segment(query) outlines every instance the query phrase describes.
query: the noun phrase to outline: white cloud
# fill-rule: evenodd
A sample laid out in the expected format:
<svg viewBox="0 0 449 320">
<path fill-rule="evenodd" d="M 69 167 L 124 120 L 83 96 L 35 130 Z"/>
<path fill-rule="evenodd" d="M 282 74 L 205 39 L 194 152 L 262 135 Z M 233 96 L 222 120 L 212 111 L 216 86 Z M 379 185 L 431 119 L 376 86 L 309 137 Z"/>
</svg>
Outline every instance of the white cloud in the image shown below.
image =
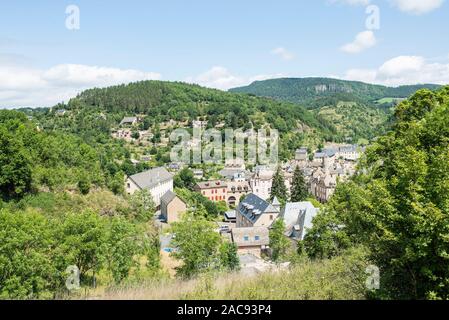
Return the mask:
<svg viewBox="0 0 449 320">
<path fill-rule="evenodd" d="M 26 106 L 34 107 L 51 106 L 59 102 L 66 101 L 86 89 L 94 87 L 103 87 L 143 80 L 160 79 L 161 75 L 157 73 L 93 66 L 70 64 L 64 64 L 55 66 L 44 70 L 31 67 L 24 64 L 20 64 L 10 58 L 0 59 L 0 107 L 22 107 Z"/>
<path fill-rule="evenodd" d="M 354 54 L 359 53 L 363 51 L 376 45 L 377 41 L 375 36 L 373 32 L 371 31 L 364 31 L 357 34 L 353 42 L 345 45 L 341 47 L 341 50 L 347 53 Z"/>
<path fill-rule="evenodd" d="M 259 75 L 247 77 L 234 75 L 227 69 L 221 66 L 215 66 L 207 71 L 197 76 L 187 78 L 185 81 L 189 83 L 195 83 L 205 87 L 213 88 L 223 90 L 228 90 L 228 89 L 247 85 L 255 81 L 259 81 L 268 79 L 275 78 L 283 77 L 284 75 L 280 74 L 268 75 Z"/>
<path fill-rule="evenodd" d="M 353 80 L 386 85 L 391 86 L 395 86 L 413 84 L 431 83 L 444 85 L 449 84 L 449 63 L 432 63 L 428 61 L 423 57 L 417 56 L 401 56 L 388 60 L 376 69 L 354 69 L 348 70 L 342 78 L 348 80 Z"/>
<path fill-rule="evenodd" d="M 392 0 L 390 1 L 402 11 L 413 14 L 418 15 L 424 14 L 432 11 L 440 7 L 444 2 L 444 0 Z"/>
<path fill-rule="evenodd" d="M 294 54 L 283 47 L 279 47 L 274 49 L 271 51 L 271 54 L 276 55 L 287 61 L 292 60 L 296 57 L 295 56 Z"/>
<path fill-rule="evenodd" d="M 80 87 L 90 87 L 94 86 L 101 87 L 110 86 L 116 84 L 127 83 L 140 80 L 144 80 L 159 79 L 161 74 L 144 72 L 130 69 L 128 70 L 113 68 L 72 64 L 64 64 L 55 66 L 46 71 L 42 75 L 43 79 L 51 83 L 55 83 L 59 86 Z"/>
</svg>

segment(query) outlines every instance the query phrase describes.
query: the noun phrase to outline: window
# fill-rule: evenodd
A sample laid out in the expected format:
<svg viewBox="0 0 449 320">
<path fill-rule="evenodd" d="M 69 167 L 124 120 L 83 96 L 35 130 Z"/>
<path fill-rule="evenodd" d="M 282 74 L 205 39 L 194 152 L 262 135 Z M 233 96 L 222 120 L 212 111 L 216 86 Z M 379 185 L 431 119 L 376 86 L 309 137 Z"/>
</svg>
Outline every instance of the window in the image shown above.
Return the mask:
<svg viewBox="0 0 449 320">
<path fill-rule="evenodd" d="M 129 182 L 127 185 L 128 190 L 130 187 L 131 187 Z"/>
<path fill-rule="evenodd" d="M 244 241 L 249 241 L 249 236 L 244 236 Z"/>
<path fill-rule="evenodd" d="M 260 237 L 259 236 L 255 236 L 255 241 L 259 241 L 260 239 Z"/>
<path fill-rule="evenodd" d="M 270 215 L 270 220 L 274 220 L 274 216 L 272 215 Z"/>
</svg>

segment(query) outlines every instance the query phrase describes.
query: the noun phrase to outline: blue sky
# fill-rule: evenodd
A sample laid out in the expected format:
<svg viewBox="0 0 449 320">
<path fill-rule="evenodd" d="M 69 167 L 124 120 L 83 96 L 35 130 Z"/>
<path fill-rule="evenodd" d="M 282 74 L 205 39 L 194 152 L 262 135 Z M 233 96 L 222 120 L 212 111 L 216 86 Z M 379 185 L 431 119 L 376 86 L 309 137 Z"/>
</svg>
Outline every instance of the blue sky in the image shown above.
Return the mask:
<svg viewBox="0 0 449 320">
<path fill-rule="evenodd" d="M 285 76 L 297 77 L 328 76 L 391 85 L 426 82 L 449 83 L 449 3 L 444 0 L 280 0 L 211 1 L 201 0 L 128 1 L 82 0 L 61 1 L 47 0 L 33 1 L 17 0 L 0 3 L 0 107 L 35 106 L 49 106 L 58 101 L 66 100 L 81 90 L 93 86 L 102 86 L 145 79 L 177 80 L 192 82 L 225 90 L 231 87 L 247 84 L 254 80 Z M 80 30 L 70 30 L 65 27 L 67 5 L 76 5 L 80 10 Z M 376 30 L 367 29 L 365 22 L 368 16 L 365 11 L 369 5 L 377 5 L 380 11 L 380 28 Z"/>
</svg>

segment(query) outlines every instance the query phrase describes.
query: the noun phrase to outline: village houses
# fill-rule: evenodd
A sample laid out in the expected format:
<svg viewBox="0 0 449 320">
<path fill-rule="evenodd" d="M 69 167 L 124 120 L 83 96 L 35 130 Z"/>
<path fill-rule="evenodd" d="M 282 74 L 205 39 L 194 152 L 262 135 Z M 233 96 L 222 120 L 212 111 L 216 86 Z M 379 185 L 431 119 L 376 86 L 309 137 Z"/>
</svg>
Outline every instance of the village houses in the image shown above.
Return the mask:
<svg viewBox="0 0 449 320">
<path fill-rule="evenodd" d="M 130 195 L 131 195 L 138 191 L 146 189 L 149 190 L 153 198 L 156 207 L 159 208 L 161 204 L 161 198 L 169 191 L 173 191 L 173 175 L 164 168 L 163 167 L 159 167 L 140 173 L 131 176 L 126 179 L 125 191 Z"/>
</svg>

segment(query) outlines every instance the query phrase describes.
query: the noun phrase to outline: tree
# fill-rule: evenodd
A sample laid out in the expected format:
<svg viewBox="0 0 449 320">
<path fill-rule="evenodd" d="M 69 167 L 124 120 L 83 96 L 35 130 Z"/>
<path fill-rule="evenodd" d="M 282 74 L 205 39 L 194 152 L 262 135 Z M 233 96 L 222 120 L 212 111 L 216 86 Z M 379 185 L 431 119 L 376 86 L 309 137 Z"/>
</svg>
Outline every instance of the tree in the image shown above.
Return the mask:
<svg viewBox="0 0 449 320">
<path fill-rule="evenodd" d="M 313 251 L 333 254 L 348 244 L 365 246 L 369 249 L 371 262 L 380 268 L 382 273 L 380 290 L 377 296 L 384 298 L 404 299 L 449 298 L 449 279 L 448 258 L 449 210 L 447 204 L 449 200 L 449 86 L 436 92 L 425 90 L 418 91 L 412 98 L 401 103 L 396 109 L 393 131 L 378 139 L 366 152 L 365 159 L 361 164 L 362 172 L 350 181 L 339 185 L 324 214 L 332 219 L 318 218 L 314 221 L 314 230 L 308 233 L 310 240 L 327 239 L 325 246 L 332 250 L 313 249 Z"/>
<path fill-rule="evenodd" d="M 298 165 L 295 169 L 292 183 L 291 194 L 291 201 L 294 202 L 301 202 L 306 200 L 308 196 L 308 191 L 303 174 Z"/>
<path fill-rule="evenodd" d="M 28 148 L 24 145 L 21 135 L 11 131 L 5 126 L 0 123 L 0 197 L 7 198 L 19 198 L 21 197 L 31 190 L 32 178 L 32 159 Z M 16 125 L 25 129 L 23 125 L 16 122 Z"/>
<path fill-rule="evenodd" d="M 56 269 L 55 262 L 56 259 L 51 249 L 56 245 L 53 236 L 52 231 L 54 227 L 41 215 L 35 212 L 19 213 L 14 213 L 4 210 L 0 210 L 0 299 L 36 299 L 45 298 L 50 299 L 61 281 L 60 272 Z"/>
<path fill-rule="evenodd" d="M 287 202 L 287 188 L 285 184 L 285 179 L 280 166 L 277 169 L 276 173 L 274 174 L 272 186 L 271 191 L 270 199 L 272 202 L 276 196 L 282 204 L 283 202 L 283 204 Z"/>
<path fill-rule="evenodd" d="M 279 261 L 286 253 L 289 247 L 289 241 L 284 234 L 286 229 L 285 224 L 283 219 L 277 219 L 273 224 L 269 234 L 270 240 L 270 247 L 272 251 L 272 257 L 273 261 Z"/>
<path fill-rule="evenodd" d="M 224 242 L 220 247 L 220 258 L 222 266 L 226 269 L 229 270 L 233 271 L 239 269 L 240 265 L 240 261 L 238 256 L 238 252 L 236 244 L 229 242 Z"/>
<path fill-rule="evenodd" d="M 139 222 L 147 222 L 152 219 L 155 213 L 155 204 L 151 193 L 147 188 L 142 190 L 138 191 L 133 194 L 130 199 L 130 204 L 132 217 L 129 218 L 134 219 Z"/>
<path fill-rule="evenodd" d="M 83 175 L 78 182 L 78 188 L 81 194 L 86 195 L 90 192 L 91 184 L 87 177 L 84 175 Z"/>
<path fill-rule="evenodd" d="M 196 183 L 193 172 L 188 168 L 184 168 L 175 176 L 174 181 L 176 189 L 177 188 L 186 188 L 192 191 L 196 184 Z"/>
<path fill-rule="evenodd" d="M 221 240 L 220 235 L 215 230 L 214 224 L 202 218 L 194 218 L 185 214 L 181 222 L 174 223 L 172 229 L 175 236 L 171 243 L 178 249 L 172 256 L 183 261 L 183 265 L 177 269 L 178 273 L 181 277 L 188 278 L 200 273 L 210 270 L 215 270 L 221 267 L 219 251 Z"/>
<path fill-rule="evenodd" d="M 92 271 L 92 276 L 99 272 L 104 263 L 106 238 L 106 227 L 105 220 L 95 213 L 90 211 L 86 211 L 82 213 L 72 214 L 68 214 L 61 225 L 58 234 L 57 240 L 59 244 L 60 256 L 64 258 L 60 262 L 62 267 L 66 268 L 67 266 L 74 265 L 78 267 L 80 271 L 81 280 L 86 282 L 88 273 Z"/>
<path fill-rule="evenodd" d="M 110 270 L 116 283 L 120 283 L 127 278 L 132 267 L 138 267 L 138 261 L 135 260 L 135 256 L 143 253 L 141 248 L 136 240 L 141 233 L 138 229 L 137 226 L 131 223 L 122 217 L 115 217 L 111 219 L 106 243 L 107 261 Z"/>
</svg>

